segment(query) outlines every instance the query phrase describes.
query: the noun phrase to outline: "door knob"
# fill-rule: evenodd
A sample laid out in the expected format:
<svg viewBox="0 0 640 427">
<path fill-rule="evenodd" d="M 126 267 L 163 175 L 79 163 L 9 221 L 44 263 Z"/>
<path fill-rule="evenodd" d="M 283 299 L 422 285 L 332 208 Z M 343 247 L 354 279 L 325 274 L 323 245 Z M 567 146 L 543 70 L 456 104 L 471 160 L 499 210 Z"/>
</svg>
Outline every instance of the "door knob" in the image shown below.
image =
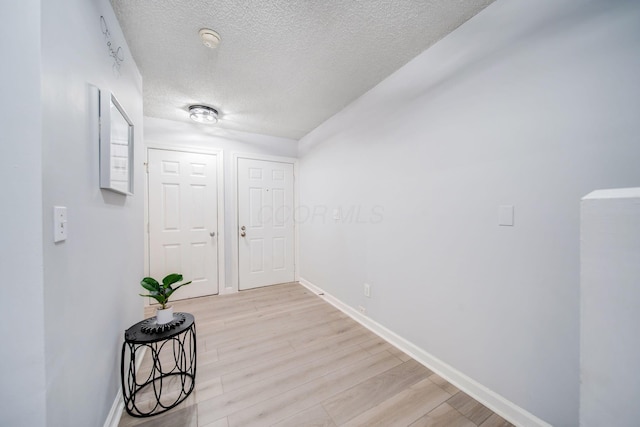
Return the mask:
<svg viewBox="0 0 640 427">
<path fill-rule="evenodd" d="M 214 237 L 215 235 L 215 231 L 214 233 L 213 231 L 209 233 L 211 237 Z"/>
<path fill-rule="evenodd" d="M 240 237 L 245 237 L 246 236 L 246 232 L 242 231 L 240 235 L 242 236 Z"/>
<path fill-rule="evenodd" d="M 245 225 L 244 227 L 243 225 L 241 228 L 242 231 L 245 231 L 246 229 Z"/>
</svg>

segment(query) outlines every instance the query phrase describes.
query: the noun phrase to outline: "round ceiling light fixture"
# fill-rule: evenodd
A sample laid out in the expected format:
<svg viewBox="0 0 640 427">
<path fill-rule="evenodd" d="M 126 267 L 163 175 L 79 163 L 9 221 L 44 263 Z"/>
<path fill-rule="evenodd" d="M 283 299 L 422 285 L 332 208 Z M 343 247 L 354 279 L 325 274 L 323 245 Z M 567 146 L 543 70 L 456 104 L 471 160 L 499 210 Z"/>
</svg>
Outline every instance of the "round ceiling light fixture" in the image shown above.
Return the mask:
<svg viewBox="0 0 640 427">
<path fill-rule="evenodd" d="M 218 111 L 211 107 L 203 105 L 193 105 L 189 107 L 190 118 L 195 121 L 201 123 L 215 124 L 218 120 Z"/>
<path fill-rule="evenodd" d="M 199 31 L 199 35 L 202 40 L 203 44 L 207 47 L 213 49 L 217 48 L 221 40 L 220 34 L 210 29 L 204 28 Z"/>
</svg>

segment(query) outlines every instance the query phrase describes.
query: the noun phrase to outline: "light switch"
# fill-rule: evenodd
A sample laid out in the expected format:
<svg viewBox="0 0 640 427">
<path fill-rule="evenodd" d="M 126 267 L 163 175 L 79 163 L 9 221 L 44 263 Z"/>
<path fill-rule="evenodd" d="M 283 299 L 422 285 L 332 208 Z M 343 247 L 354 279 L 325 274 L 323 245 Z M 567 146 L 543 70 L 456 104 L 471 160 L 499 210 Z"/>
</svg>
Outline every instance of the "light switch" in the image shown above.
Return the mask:
<svg viewBox="0 0 640 427">
<path fill-rule="evenodd" d="M 500 205 L 499 208 L 499 226 L 514 226 L 514 205 Z"/>
<path fill-rule="evenodd" d="M 67 208 L 59 206 L 54 206 L 54 242 L 58 242 L 66 240 L 67 236 Z"/>
</svg>

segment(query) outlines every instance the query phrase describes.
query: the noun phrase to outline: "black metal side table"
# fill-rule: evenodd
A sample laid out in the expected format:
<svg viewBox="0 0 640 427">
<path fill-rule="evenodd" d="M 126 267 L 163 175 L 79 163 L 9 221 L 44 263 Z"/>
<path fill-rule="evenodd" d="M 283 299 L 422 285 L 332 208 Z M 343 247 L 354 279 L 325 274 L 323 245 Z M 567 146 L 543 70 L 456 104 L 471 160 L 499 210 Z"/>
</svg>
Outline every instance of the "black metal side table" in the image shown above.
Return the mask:
<svg viewBox="0 0 640 427">
<path fill-rule="evenodd" d="M 179 404 L 187 398 L 194 389 L 196 374 L 196 332 L 194 316 L 188 313 L 174 313 L 173 321 L 164 325 L 157 325 L 155 316 L 144 320 L 126 329 L 121 358 L 121 381 L 125 408 L 128 414 L 135 417 L 147 417 L 165 412 Z M 150 352 L 151 363 L 142 365 L 138 371 L 136 368 L 136 354 L 144 348 Z"/>
</svg>

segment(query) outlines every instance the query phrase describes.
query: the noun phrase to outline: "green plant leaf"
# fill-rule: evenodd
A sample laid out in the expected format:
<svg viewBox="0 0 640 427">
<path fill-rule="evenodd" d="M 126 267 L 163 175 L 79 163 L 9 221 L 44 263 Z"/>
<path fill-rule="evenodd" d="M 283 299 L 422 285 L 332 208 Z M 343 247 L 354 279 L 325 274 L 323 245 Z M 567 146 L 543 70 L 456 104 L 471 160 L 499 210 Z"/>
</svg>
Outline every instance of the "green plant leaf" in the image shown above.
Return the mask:
<svg viewBox="0 0 640 427">
<path fill-rule="evenodd" d="M 185 283 L 184 283 L 174 288 L 169 287 L 169 288 L 165 290 L 165 291 L 167 298 L 167 299 L 177 290 L 183 286 L 187 285 L 193 282 L 190 281 Z"/>
<path fill-rule="evenodd" d="M 148 297 L 153 298 L 160 304 L 161 304 L 163 309 L 164 309 L 167 301 L 167 298 L 163 295 L 150 295 L 138 294 L 143 297 Z"/>
<path fill-rule="evenodd" d="M 146 295 L 140 294 L 140 296 L 152 298 L 162 305 L 163 310 L 170 299 L 169 298 L 175 291 L 181 287 L 192 283 L 191 281 L 181 284 L 174 288 L 170 285 L 172 285 L 183 280 L 182 274 L 172 273 L 163 278 L 162 285 L 154 279 L 150 277 L 146 277 L 141 281 L 141 285 L 150 293 Z"/>
<path fill-rule="evenodd" d="M 150 277 L 145 277 L 140 283 L 144 288 L 150 291 L 154 291 L 159 292 L 160 290 L 160 284 L 154 279 Z"/>
<path fill-rule="evenodd" d="M 178 286 L 174 288 L 172 288 L 173 293 L 174 292 L 178 289 L 191 283 L 193 282 L 191 281 L 181 284 Z"/>
<path fill-rule="evenodd" d="M 163 282 L 163 286 L 165 289 L 169 287 L 173 284 L 182 280 L 183 280 L 183 276 L 179 274 L 173 273 L 168 275 L 161 281 Z"/>
</svg>

